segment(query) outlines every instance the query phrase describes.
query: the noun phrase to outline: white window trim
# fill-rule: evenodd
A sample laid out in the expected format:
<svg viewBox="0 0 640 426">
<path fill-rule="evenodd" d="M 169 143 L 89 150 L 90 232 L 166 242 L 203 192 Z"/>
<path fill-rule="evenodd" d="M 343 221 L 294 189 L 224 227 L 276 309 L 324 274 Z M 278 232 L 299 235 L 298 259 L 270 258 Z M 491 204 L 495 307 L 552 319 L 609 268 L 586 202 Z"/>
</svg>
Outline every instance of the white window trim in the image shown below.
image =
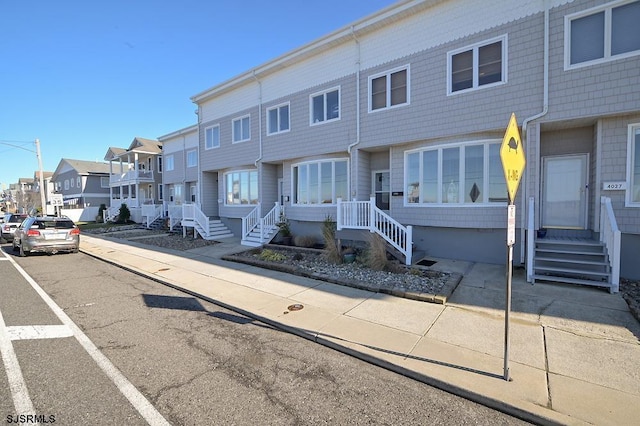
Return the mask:
<svg viewBox="0 0 640 426">
<path fill-rule="evenodd" d="M 604 5 L 598 6 L 565 16 L 564 21 L 564 70 L 566 71 L 575 69 L 604 63 L 616 60 L 640 55 L 640 50 L 614 55 L 611 54 L 612 9 L 627 4 L 635 2 L 637 0 L 619 0 Z M 604 34 L 604 57 L 575 64 L 570 64 L 571 56 L 571 25 L 571 21 L 601 12 L 605 11 Z"/>
<path fill-rule="evenodd" d="M 290 132 L 291 126 L 291 109 L 290 102 L 285 102 L 271 107 L 266 110 L 267 134 L 268 136 L 273 135 Z M 288 106 L 289 124 L 289 128 L 284 130 L 280 130 L 280 108 L 285 107 L 283 106 Z M 269 113 L 274 110 L 278 110 L 277 116 L 278 120 L 278 129 L 275 131 L 270 131 L 269 124 L 270 123 L 269 118 Z"/>
<path fill-rule="evenodd" d="M 104 177 L 100 177 L 100 184 L 101 188 L 109 188 L 110 177 L 106 177 L 102 176 Z M 106 186 L 104 183 L 106 180 Z"/>
<path fill-rule="evenodd" d="M 76 186 L 77 188 L 81 188 L 82 187 L 81 182 L 81 176 L 78 176 L 77 179 Z"/>
<path fill-rule="evenodd" d="M 65 179 L 64 184 L 64 188 L 65 192 L 67 190 L 69 190 L 69 180 L 67 179 Z"/>
<path fill-rule="evenodd" d="M 346 162 L 347 172 L 347 194 L 350 194 L 351 181 L 349 158 L 326 158 L 328 159 L 313 160 L 295 163 L 291 164 L 290 168 L 291 178 L 290 180 L 291 184 L 290 200 L 291 206 L 306 208 L 318 208 L 336 206 L 337 203 L 300 204 L 295 202 L 296 196 L 296 189 L 294 185 L 294 171 L 296 167 L 311 164 L 316 164 L 320 165 L 322 163 L 329 162 L 333 163 L 338 162 Z M 332 181 L 332 199 L 337 199 L 335 192 L 335 181 Z M 335 163 L 332 169 L 334 173 L 334 179 L 335 177 Z"/>
<path fill-rule="evenodd" d="M 186 167 L 189 168 L 196 167 L 198 163 L 197 150 L 195 149 L 191 149 L 186 152 Z M 190 164 L 189 162 L 190 154 L 192 154 L 195 161 L 193 164 Z"/>
<path fill-rule="evenodd" d="M 508 82 L 508 35 L 504 34 L 490 39 L 447 52 L 447 96 L 457 95 L 474 91 L 503 85 Z M 502 40 L 502 80 L 498 82 L 482 85 L 478 85 L 479 48 L 488 45 L 498 42 Z M 473 50 L 473 86 L 467 89 L 456 91 L 452 91 L 452 56 L 469 50 Z"/>
<path fill-rule="evenodd" d="M 438 154 L 438 188 L 442 188 L 441 175 L 442 177 L 442 156 L 441 151 L 448 148 L 460 148 L 470 146 L 484 145 L 487 151 L 488 145 L 495 144 L 500 144 L 502 141 L 498 139 L 486 139 L 457 143 L 445 144 L 436 146 L 420 148 L 404 151 L 404 172 L 403 191 L 406 191 L 408 180 L 408 167 L 407 169 L 408 155 L 415 153 L 421 153 L 427 151 L 440 151 Z M 403 198 L 403 206 L 410 208 L 423 208 L 427 207 L 440 208 L 478 208 L 497 207 L 504 208 L 508 200 L 502 201 L 471 203 L 460 202 L 456 203 L 443 203 L 441 200 L 441 191 L 439 191 L 438 197 L 439 201 L 435 203 L 408 203 L 406 194 Z M 460 165 L 459 174 L 461 178 L 464 171 L 465 161 L 463 149 L 460 152 Z M 485 155 L 483 161 L 483 165 L 485 176 L 488 171 L 489 163 L 489 157 Z M 458 191 L 459 195 L 459 199 L 464 200 L 463 187 L 461 184 Z M 489 183 L 486 178 L 483 186 L 488 187 Z M 422 182 L 422 167 L 420 173 L 419 182 Z M 459 182 L 464 182 L 460 178 Z"/>
<path fill-rule="evenodd" d="M 411 81 L 410 64 L 408 64 L 403 66 L 397 67 L 390 70 L 372 75 L 368 77 L 368 113 L 374 113 L 391 109 L 404 107 L 410 105 Z M 390 88 L 391 80 L 390 75 L 404 70 L 408 71 L 407 72 L 406 102 L 401 104 L 391 106 L 391 92 Z M 372 109 L 372 80 L 383 76 L 387 76 L 386 83 L 387 83 L 386 90 L 386 106 L 382 108 Z"/>
<path fill-rule="evenodd" d="M 217 124 L 212 126 L 207 126 L 204 130 L 204 142 L 205 150 L 208 150 L 215 149 L 220 147 L 220 126 L 221 125 Z M 215 129 L 213 128 L 218 128 L 218 144 L 216 145 L 208 146 L 207 143 L 207 139 L 206 135 L 208 130 L 211 129 Z"/>
<path fill-rule="evenodd" d="M 169 155 L 167 155 L 165 159 L 166 161 L 164 166 L 165 166 L 166 171 L 173 171 L 175 167 L 175 162 L 173 153 Z"/>
<path fill-rule="evenodd" d="M 628 129 L 627 161 L 626 176 L 627 188 L 625 198 L 625 207 L 633 207 L 640 208 L 640 202 L 633 202 L 632 192 L 634 189 L 632 185 L 633 181 L 632 179 L 633 173 L 633 159 L 635 154 L 634 139 L 635 132 L 640 130 L 640 123 L 629 124 Z M 638 187 L 637 190 L 640 190 L 640 182 L 637 182 Z"/>
<path fill-rule="evenodd" d="M 231 125 L 232 123 L 232 143 L 241 143 L 243 142 L 250 141 L 251 137 L 251 118 L 250 114 L 246 114 L 248 115 L 241 116 L 233 119 Z M 248 137 L 242 139 L 236 140 L 235 139 L 235 122 L 240 121 L 241 123 L 241 130 L 242 128 L 242 121 L 246 118 L 250 119 L 249 120 L 249 132 Z"/>
<path fill-rule="evenodd" d="M 163 170 L 162 165 L 163 161 L 163 157 L 161 155 L 157 157 L 157 169 L 158 173 L 162 173 Z"/>
<path fill-rule="evenodd" d="M 341 92 L 341 86 L 337 86 L 325 90 L 314 93 L 309 96 L 309 122 L 310 126 L 320 125 L 332 122 L 339 121 L 342 115 Z M 326 119 L 322 121 L 317 122 L 313 122 L 313 98 L 322 95 L 324 96 L 324 111 L 326 114 L 326 94 L 330 93 L 335 91 L 339 92 L 338 93 L 338 117 L 330 119 Z"/>
</svg>

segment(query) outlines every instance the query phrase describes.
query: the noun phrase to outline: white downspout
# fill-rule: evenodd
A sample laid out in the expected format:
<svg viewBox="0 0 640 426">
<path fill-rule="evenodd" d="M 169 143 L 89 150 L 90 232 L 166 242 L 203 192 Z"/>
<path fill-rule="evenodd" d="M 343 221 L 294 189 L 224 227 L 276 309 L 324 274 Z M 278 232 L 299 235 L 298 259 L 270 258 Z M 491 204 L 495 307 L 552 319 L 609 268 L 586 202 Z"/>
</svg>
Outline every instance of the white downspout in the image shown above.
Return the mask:
<svg viewBox="0 0 640 426">
<path fill-rule="evenodd" d="M 543 80 L 543 108 L 541 112 L 525 119 L 522 125 L 522 132 L 523 138 L 527 152 L 527 158 L 531 153 L 531 148 L 529 145 L 527 135 L 527 126 L 529 122 L 540 118 L 547 114 L 548 110 L 549 78 L 549 6 L 545 0 L 544 19 L 544 35 Z M 523 265 L 525 262 L 525 231 L 524 224 L 528 222 L 526 217 L 527 209 L 527 204 L 528 197 L 526 191 L 522 197 L 521 216 L 521 225 L 520 250 L 520 260 Z M 531 174 L 531 168 L 526 166 L 524 183 L 527 185 Z M 538 146 L 540 146 L 540 140 L 538 140 Z M 538 161 L 537 166 L 539 167 Z"/>
<path fill-rule="evenodd" d="M 356 36 L 353 25 L 351 29 L 352 36 L 356 44 L 357 50 L 356 73 L 356 140 L 348 146 L 347 151 L 350 156 L 353 148 L 360 143 L 360 78 L 361 60 L 361 56 L 360 43 Z M 353 170 L 357 170 L 357 155 L 354 161 L 351 161 L 351 178 L 353 178 Z M 357 189 L 356 191 L 356 197 L 357 195 Z"/>
<path fill-rule="evenodd" d="M 261 81 L 257 78 L 255 70 L 253 72 L 253 77 L 258 84 L 259 88 L 259 102 L 258 106 L 259 110 L 259 157 L 254 161 L 254 165 L 258 168 L 258 164 L 262 159 L 263 155 L 262 136 L 262 85 Z"/>
</svg>

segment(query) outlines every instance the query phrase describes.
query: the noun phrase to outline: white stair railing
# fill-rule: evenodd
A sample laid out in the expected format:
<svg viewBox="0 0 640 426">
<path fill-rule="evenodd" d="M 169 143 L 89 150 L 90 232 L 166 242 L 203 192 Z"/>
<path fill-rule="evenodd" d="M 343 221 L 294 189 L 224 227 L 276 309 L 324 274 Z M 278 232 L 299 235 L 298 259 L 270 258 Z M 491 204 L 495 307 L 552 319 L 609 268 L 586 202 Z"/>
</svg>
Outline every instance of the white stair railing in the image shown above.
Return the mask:
<svg viewBox="0 0 640 426">
<path fill-rule="evenodd" d="M 375 232 L 382 237 L 405 257 L 405 264 L 410 265 L 412 261 L 412 227 L 403 225 L 375 206 L 375 197 L 371 197 L 369 201 L 343 201 L 339 198 L 337 204 L 337 231 L 344 228 L 353 229 L 368 229 L 371 233 Z"/>
<path fill-rule="evenodd" d="M 120 207 L 108 207 L 104 212 L 104 217 L 103 215 L 104 221 L 105 223 L 115 221 L 119 215 L 119 213 Z"/>
<path fill-rule="evenodd" d="M 279 202 L 275 202 L 274 207 L 269 211 L 265 217 L 261 219 L 261 241 L 262 243 L 266 242 L 269 234 L 276 226 L 280 218 L 284 214 L 283 210 L 280 205 Z"/>
<path fill-rule="evenodd" d="M 260 223 L 260 204 L 258 204 L 248 215 L 242 218 L 242 239 L 244 240 Z"/>
<path fill-rule="evenodd" d="M 533 277 L 534 273 L 533 266 L 534 261 L 535 243 L 535 205 L 534 198 L 530 196 L 528 205 L 527 228 L 527 247 L 526 254 L 527 258 L 526 260 L 527 282 L 532 283 L 534 279 Z"/>
<path fill-rule="evenodd" d="M 201 234 L 203 238 L 209 237 L 210 229 L 210 222 L 209 217 L 204 214 L 195 204 L 193 204 L 195 221 L 198 226 L 199 224 L 199 230 L 197 225 L 194 229 L 194 238 L 196 238 L 196 231 Z"/>
<path fill-rule="evenodd" d="M 141 209 L 141 213 L 143 218 L 145 218 L 146 226 L 148 229 L 151 224 L 158 218 L 162 216 L 162 210 L 161 205 L 147 204 L 143 204 Z"/>
<path fill-rule="evenodd" d="M 174 226 L 182 221 L 183 217 L 183 210 L 181 205 L 169 205 L 168 208 L 169 224 L 169 228 L 172 232 Z"/>
<path fill-rule="evenodd" d="M 619 291 L 620 257 L 620 243 L 621 235 L 611 204 L 611 199 L 602 195 L 600 209 L 600 240 L 605 246 L 608 253 L 611 270 L 611 282 L 610 293 L 616 293 Z"/>
</svg>

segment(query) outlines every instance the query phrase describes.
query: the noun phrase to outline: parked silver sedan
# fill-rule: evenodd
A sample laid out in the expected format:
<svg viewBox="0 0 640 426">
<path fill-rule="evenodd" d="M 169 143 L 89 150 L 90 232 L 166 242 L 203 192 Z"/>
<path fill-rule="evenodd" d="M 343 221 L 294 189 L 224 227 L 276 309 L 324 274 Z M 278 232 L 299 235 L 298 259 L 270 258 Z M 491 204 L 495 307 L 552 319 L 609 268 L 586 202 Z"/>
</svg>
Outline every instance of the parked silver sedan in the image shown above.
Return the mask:
<svg viewBox="0 0 640 426">
<path fill-rule="evenodd" d="M 20 251 L 20 256 L 25 256 L 30 253 L 39 252 L 44 252 L 50 254 L 54 254 L 58 252 L 70 252 L 77 253 L 79 250 L 80 234 L 80 230 L 71 219 L 64 217 L 43 216 L 45 217 L 30 217 L 24 220 L 16 230 L 13 237 L 13 251 Z"/>
</svg>

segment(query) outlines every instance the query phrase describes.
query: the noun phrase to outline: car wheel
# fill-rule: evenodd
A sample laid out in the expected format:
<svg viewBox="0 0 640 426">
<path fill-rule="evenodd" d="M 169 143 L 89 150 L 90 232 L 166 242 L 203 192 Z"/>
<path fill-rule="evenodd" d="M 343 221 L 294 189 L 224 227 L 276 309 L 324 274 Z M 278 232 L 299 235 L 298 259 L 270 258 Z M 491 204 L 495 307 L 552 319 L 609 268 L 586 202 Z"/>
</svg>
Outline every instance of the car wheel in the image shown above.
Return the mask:
<svg viewBox="0 0 640 426">
<path fill-rule="evenodd" d="M 19 256 L 21 257 L 25 257 L 27 256 L 27 252 L 25 252 L 22 244 L 20 244 L 19 249 Z"/>
</svg>

